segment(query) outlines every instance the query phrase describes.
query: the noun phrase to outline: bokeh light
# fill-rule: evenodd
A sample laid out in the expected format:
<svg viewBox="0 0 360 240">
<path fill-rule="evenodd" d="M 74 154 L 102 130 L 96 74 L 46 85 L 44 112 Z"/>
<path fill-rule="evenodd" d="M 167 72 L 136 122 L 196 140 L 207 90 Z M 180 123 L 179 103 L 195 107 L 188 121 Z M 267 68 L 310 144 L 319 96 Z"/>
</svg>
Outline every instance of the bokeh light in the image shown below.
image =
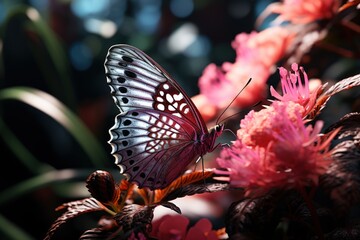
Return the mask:
<svg viewBox="0 0 360 240">
<path fill-rule="evenodd" d="M 75 15 L 76 14 L 79 18 L 93 17 L 106 15 L 110 8 L 109 8 L 111 0 L 104 0 L 100 1 L 96 0 L 74 0 L 72 1 L 71 2 L 71 8 Z"/>
<path fill-rule="evenodd" d="M 158 26 L 161 16 L 161 2 L 163 1 L 157 0 L 135 0 L 133 6 L 134 6 L 136 10 L 135 15 L 136 27 L 137 25 L 138 30 L 149 34 L 153 33 L 157 30 Z"/>
<path fill-rule="evenodd" d="M 101 20 L 93 18 L 89 18 L 84 21 L 84 26 L 87 31 L 91 33 L 99 34 L 101 36 L 105 38 L 109 38 L 113 36 L 116 32 L 117 31 L 117 27 L 115 23 L 111 21 L 105 20 Z"/>
<path fill-rule="evenodd" d="M 167 46 L 168 46 L 169 51 L 173 53 L 174 54 L 185 51 L 191 44 L 193 44 L 196 39 L 198 35 L 198 30 L 196 26 L 194 24 L 190 23 L 186 23 L 182 25 L 172 33 L 169 37 Z"/>
<path fill-rule="evenodd" d="M 170 5 L 170 9 L 175 16 L 177 17 L 184 18 L 188 16 L 193 12 L 194 8 L 194 4 L 193 0 L 171 0 Z"/>
<path fill-rule="evenodd" d="M 69 52 L 70 56 L 70 59 L 72 64 L 77 70 L 82 71 L 87 69 L 91 66 L 93 58 L 90 48 L 85 44 L 82 42 L 77 42 L 73 44 L 72 45 Z"/>
</svg>

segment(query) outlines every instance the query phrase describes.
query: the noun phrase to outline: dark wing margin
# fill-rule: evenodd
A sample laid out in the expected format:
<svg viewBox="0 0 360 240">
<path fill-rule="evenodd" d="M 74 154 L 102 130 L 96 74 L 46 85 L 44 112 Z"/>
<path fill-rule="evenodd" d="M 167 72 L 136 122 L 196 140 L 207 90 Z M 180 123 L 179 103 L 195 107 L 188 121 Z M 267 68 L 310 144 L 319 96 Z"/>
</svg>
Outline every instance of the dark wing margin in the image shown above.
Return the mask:
<svg viewBox="0 0 360 240">
<path fill-rule="evenodd" d="M 115 162 L 120 168 L 122 173 L 126 174 L 130 182 L 134 181 L 138 183 L 140 187 L 144 186 L 154 188 L 165 187 L 166 183 L 169 183 L 177 177 L 172 177 L 173 168 L 177 168 L 182 172 L 193 159 L 195 157 L 184 156 L 180 152 L 193 146 L 196 131 L 184 120 L 165 113 L 154 110 L 138 109 L 116 115 L 116 123 L 110 130 L 111 138 L 109 142 L 112 147 L 112 153 L 115 158 Z M 191 153 L 196 153 L 196 151 L 191 151 Z"/>
<path fill-rule="evenodd" d="M 157 63 L 149 56 L 137 48 L 123 44 L 119 44 L 111 47 L 106 58 L 105 65 L 105 70 L 108 83 L 111 89 L 111 93 L 116 104 L 120 111 L 125 112 L 135 108 L 143 108 L 152 109 L 160 103 L 157 98 L 162 90 L 170 92 L 172 97 L 176 98 L 175 93 L 179 94 L 183 103 L 186 103 L 189 110 L 185 112 L 179 107 L 173 106 L 173 102 L 167 102 L 166 95 L 162 96 L 165 102 L 177 110 L 178 115 L 182 115 L 183 118 L 187 118 L 189 122 L 191 122 L 203 133 L 207 133 L 207 127 L 195 105 L 178 83 Z M 169 83 L 170 89 L 166 88 Z"/>
<path fill-rule="evenodd" d="M 140 187 L 148 187 L 152 189 L 163 188 L 180 175 L 191 162 L 198 157 L 198 151 L 194 150 L 194 142 L 198 137 L 208 132 L 205 124 L 194 104 L 184 91 L 170 76 L 163 68 L 147 55 L 137 48 L 126 45 L 115 45 L 110 48 L 105 63 L 105 70 L 108 84 L 115 103 L 121 112 L 115 119 L 115 125 L 109 130 L 111 138 L 109 142 L 112 147 L 112 153 L 115 158 L 115 162 L 130 181 L 137 182 Z"/>
</svg>

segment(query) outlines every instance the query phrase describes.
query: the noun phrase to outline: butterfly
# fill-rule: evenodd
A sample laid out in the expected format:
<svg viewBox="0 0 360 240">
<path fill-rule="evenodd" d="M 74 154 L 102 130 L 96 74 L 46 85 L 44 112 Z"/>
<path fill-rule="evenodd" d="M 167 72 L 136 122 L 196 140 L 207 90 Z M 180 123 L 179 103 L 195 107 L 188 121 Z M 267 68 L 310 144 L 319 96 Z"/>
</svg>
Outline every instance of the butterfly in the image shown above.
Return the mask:
<svg viewBox="0 0 360 240">
<path fill-rule="evenodd" d="M 109 131 L 111 137 L 109 142 L 112 147 L 112 153 L 115 158 L 115 164 L 119 166 L 122 173 L 127 177 L 130 182 L 136 182 L 140 188 L 147 187 L 153 190 L 164 188 L 181 175 L 191 163 L 216 148 L 215 141 L 224 130 L 224 124 L 219 124 L 208 130 L 204 121 L 198 110 L 190 98 L 175 80 L 157 63 L 142 51 L 132 46 L 120 44 L 111 47 L 108 52 L 105 63 L 105 72 L 113 99 L 120 112 L 115 118 L 115 123 Z"/>
</svg>

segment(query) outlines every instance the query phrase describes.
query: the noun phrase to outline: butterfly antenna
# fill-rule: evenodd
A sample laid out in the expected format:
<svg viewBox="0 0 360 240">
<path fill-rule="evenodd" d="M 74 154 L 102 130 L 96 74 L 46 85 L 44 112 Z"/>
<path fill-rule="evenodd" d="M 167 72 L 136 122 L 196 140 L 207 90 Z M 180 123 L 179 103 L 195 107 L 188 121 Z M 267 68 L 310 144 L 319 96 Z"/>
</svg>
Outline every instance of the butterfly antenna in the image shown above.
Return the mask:
<svg viewBox="0 0 360 240">
<path fill-rule="evenodd" d="M 250 78 L 244 86 L 236 95 L 228 105 L 219 116 L 216 121 L 216 125 L 217 124 L 219 123 L 221 118 L 224 114 L 229 108 L 237 98 L 242 92 L 249 84 L 251 82 L 252 78 Z"/>
<path fill-rule="evenodd" d="M 236 113 L 223 119 L 222 122 L 226 121 L 226 120 L 235 116 L 244 112 L 245 111 L 240 111 Z M 260 101 L 258 102 L 251 107 L 252 108 L 253 108 L 259 105 L 262 101 Z"/>
</svg>

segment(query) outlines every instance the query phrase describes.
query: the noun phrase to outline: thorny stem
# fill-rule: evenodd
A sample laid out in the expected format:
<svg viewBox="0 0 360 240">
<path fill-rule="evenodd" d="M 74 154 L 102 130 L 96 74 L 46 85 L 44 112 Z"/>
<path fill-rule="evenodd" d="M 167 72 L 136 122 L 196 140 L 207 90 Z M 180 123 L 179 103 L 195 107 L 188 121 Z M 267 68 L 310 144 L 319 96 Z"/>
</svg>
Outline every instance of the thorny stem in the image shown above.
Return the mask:
<svg viewBox="0 0 360 240">
<path fill-rule="evenodd" d="M 307 192 L 306 191 L 304 187 L 300 187 L 299 190 L 310 212 L 312 220 L 314 225 L 314 229 L 316 234 L 317 235 L 319 240 L 324 240 L 324 236 L 321 228 L 319 219 L 315 208 L 311 198 Z"/>
</svg>

